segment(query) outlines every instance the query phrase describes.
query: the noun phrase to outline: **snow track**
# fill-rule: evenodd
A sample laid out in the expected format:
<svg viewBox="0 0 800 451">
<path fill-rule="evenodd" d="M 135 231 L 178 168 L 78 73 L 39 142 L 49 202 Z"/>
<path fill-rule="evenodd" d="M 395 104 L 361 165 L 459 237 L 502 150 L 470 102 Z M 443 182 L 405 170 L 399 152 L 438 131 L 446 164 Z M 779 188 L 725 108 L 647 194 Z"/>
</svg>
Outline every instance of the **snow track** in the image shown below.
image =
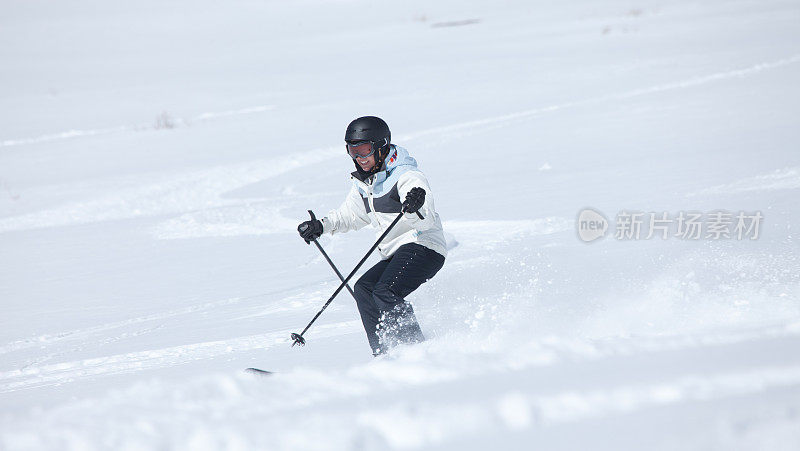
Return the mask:
<svg viewBox="0 0 800 451">
<path fill-rule="evenodd" d="M 51 209 L 14 217 L 0 219 L 0 233 L 4 232 L 64 226 L 169 214 L 177 214 L 196 210 L 233 205 L 242 202 L 222 198 L 223 194 L 241 187 L 281 175 L 301 167 L 329 159 L 339 154 L 332 149 L 318 149 L 288 156 L 187 172 L 175 175 L 152 176 L 149 183 L 138 183 L 134 186 L 98 197 L 71 203 Z"/>
<path fill-rule="evenodd" d="M 800 55 L 795 55 L 770 62 L 757 63 L 748 67 L 718 72 L 675 82 L 656 85 L 648 87 L 624 92 L 540 107 L 508 114 L 464 122 L 441 127 L 432 128 L 401 136 L 399 140 L 408 141 L 432 136 L 451 135 L 463 137 L 482 129 L 493 128 L 504 124 L 511 125 L 516 123 L 520 120 L 530 119 L 548 113 L 575 107 L 631 98 L 675 90 L 686 89 L 726 80 L 749 77 L 763 72 L 788 66 L 800 62 Z"/>
<path fill-rule="evenodd" d="M 0 141 L 0 148 L 33 144 L 38 144 L 70 139 L 127 132 L 138 132 L 162 129 L 170 129 L 216 119 L 267 112 L 275 109 L 275 105 L 261 105 L 244 108 L 203 113 L 189 119 L 165 117 L 165 120 L 170 120 L 169 124 L 162 124 L 158 125 L 144 124 L 133 126 L 120 126 L 98 129 L 72 130 L 30 138 L 10 139 Z"/>
<path fill-rule="evenodd" d="M 37 337 L 24 340 L 20 340 L 0 346 L 0 354 L 3 354 L 33 347 L 38 347 L 50 345 L 64 340 L 75 339 L 84 340 L 91 336 L 100 334 L 107 331 L 142 323 L 162 320 L 203 310 L 228 305 L 242 301 L 241 297 L 223 300 L 159 313 L 96 326 L 84 329 L 80 329 L 68 331 L 53 335 L 44 335 Z"/>
<path fill-rule="evenodd" d="M 183 364 L 196 360 L 209 359 L 233 353 L 256 350 L 266 350 L 277 345 L 290 345 L 289 336 L 293 330 L 284 330 L 275 332 L 202 343 L 193 343 L 184 345 L 88 359 L 9 371 L 0 372 L 0 393 L 45 386 L 60 385 L 86 378 L 149 370 Z M 350 332 L 358 331 L 359 321 L 351 321 L 341 323 L 321 325 L 315 329 L 315 337 L 323 338 Z"/>
<path fill-rule="evenodd" d="M 692 193 L 688 194 L 687 197 L 692 197 L 714 195 L 727 195 L 759 191 L 787 190 L 796 189 L 800 189 L 800 167 L 786 167 L 788 168 L 777 169 L 771 173 L 763 174 L 745 178 L 732 183 L 715 186 Z"/>
</svg>

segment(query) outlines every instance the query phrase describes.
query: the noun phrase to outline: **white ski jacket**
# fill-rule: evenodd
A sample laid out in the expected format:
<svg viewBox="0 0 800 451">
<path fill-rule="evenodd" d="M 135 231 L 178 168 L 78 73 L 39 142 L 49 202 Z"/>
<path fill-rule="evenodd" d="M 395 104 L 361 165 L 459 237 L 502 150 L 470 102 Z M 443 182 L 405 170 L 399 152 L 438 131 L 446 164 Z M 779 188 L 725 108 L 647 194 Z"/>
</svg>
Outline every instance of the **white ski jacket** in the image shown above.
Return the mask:
<svg viewBox="0 0 800 451">
<path fill-rule="evenodd" d="M 388 259 L 401 246 L 408 243 L 417 243 L 435 251 L 446 257 L 447 252 L 443 230 L 439 216 L 435 210 L 433 196 L 425 175 L 418 169 L 415 159 L 410 156 L 405 148 L 392 145 L 383 170 L 363 179 L 357 171 L 352 173 L 353 186 L 345 200 L 339 208 L 331 211 L 321 220 L 324 233 L 336 234 L 359 229 L 370 224 L 377 229 L 377 236 L 381 235 L 401 211 L 401 206 L 408 192 L 415 187 L 422 187 L 426 193 L 424 204 L 419 211 L 424 218 L 420 220 L 416 213 L 404 215 L 378 247 L 383 259 Z"/>
</svg>

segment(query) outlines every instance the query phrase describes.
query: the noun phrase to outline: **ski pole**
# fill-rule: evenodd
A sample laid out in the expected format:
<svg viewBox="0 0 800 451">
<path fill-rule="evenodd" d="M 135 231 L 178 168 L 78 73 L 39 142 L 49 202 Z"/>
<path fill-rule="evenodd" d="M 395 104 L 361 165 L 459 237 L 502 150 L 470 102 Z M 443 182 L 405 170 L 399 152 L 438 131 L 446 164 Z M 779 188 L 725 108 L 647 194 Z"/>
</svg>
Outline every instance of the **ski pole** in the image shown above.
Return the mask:
<svg viewBox="0 0 800 451">
<path fill-rule="evenodd" d="M 341 281 L 344 281 L 344 277 L 341 273 L 318 242 L 316 238 L 312 240 L 313 242 L 322 254 L 337 275 Z M 317 220 L 312 210 L 308 210 L 308 214 L 309 213 L 312 220 Z M 353 291 L 348 284 L 346 287 L 350 293 L 355 300 L 355 295 Z"/>
<path fill-rule="evenodd" d="M 328 306 L 354 275 L 380 243 L 388 234 L 395 225 L 402 219 L 404 212 L 401 211 L 398 215 L 373 245 L 366 254 L 346 278 L 342 282 L 332 295 L 323 306 L 320 310 L 312 319 L 300 334 L 292 333 L 291 337 L 293 341 L 292 348 L 297 344 L 301 345 L 305 345 L 305 340 L 303 336 L 305 333 Z M 421 214 L 417 211 L 417 215 L 422 218 Z"/>
</svg>

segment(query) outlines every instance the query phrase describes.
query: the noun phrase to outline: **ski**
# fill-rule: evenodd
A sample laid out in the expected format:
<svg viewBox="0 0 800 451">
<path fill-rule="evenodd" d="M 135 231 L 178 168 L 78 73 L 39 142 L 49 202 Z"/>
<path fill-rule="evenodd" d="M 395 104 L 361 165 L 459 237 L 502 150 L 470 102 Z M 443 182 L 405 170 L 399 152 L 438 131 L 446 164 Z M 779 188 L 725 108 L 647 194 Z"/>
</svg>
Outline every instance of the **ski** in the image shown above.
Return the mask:
<svg viewBox="0 0 800 451">
<path fill-rule="evenodd" d="M 273 372 L 251 367 L 252 368 L 248 368 L 244 371 L 251 373 L 263 376 L 266 376 L 274 374 Z"/>
</svg>

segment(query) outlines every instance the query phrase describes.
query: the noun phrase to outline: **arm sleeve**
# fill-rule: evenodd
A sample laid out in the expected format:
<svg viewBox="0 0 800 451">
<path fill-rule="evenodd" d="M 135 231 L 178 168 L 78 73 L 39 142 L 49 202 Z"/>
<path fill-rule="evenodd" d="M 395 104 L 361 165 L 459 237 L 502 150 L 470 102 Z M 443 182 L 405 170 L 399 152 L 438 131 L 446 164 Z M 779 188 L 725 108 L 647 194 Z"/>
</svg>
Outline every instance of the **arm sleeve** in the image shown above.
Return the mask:
<svg viewBox="0 0 800 451">
<path fill-rule="evenodd" d="M 338 209 L 330 211 L 321 221 L 323 225 L 323 233 L 342 233 L 362 228 L 370 223 L 370 219 L 366 211 L 362 198 L 354 184 L 345 200 Z"/>
<path fill-rule="evenodd" d="M 410 171 L 401 175 L 397 183 L 398 193 L 402 203 L 405 199 L 407 194 L 412 188 L 417 187 L 424 189 L 426 193 L 424 203 L 418 212 L 425 218 L 421 220 L 416 213 L 408 213 L 404 214 L 404 220 L 408 222 L 414 229 L 421 232 L 432 228 L 436 225 L 435 220 L 436 213 L 432 193 L 426 177 L 420 171 Z"/>
</svg>

